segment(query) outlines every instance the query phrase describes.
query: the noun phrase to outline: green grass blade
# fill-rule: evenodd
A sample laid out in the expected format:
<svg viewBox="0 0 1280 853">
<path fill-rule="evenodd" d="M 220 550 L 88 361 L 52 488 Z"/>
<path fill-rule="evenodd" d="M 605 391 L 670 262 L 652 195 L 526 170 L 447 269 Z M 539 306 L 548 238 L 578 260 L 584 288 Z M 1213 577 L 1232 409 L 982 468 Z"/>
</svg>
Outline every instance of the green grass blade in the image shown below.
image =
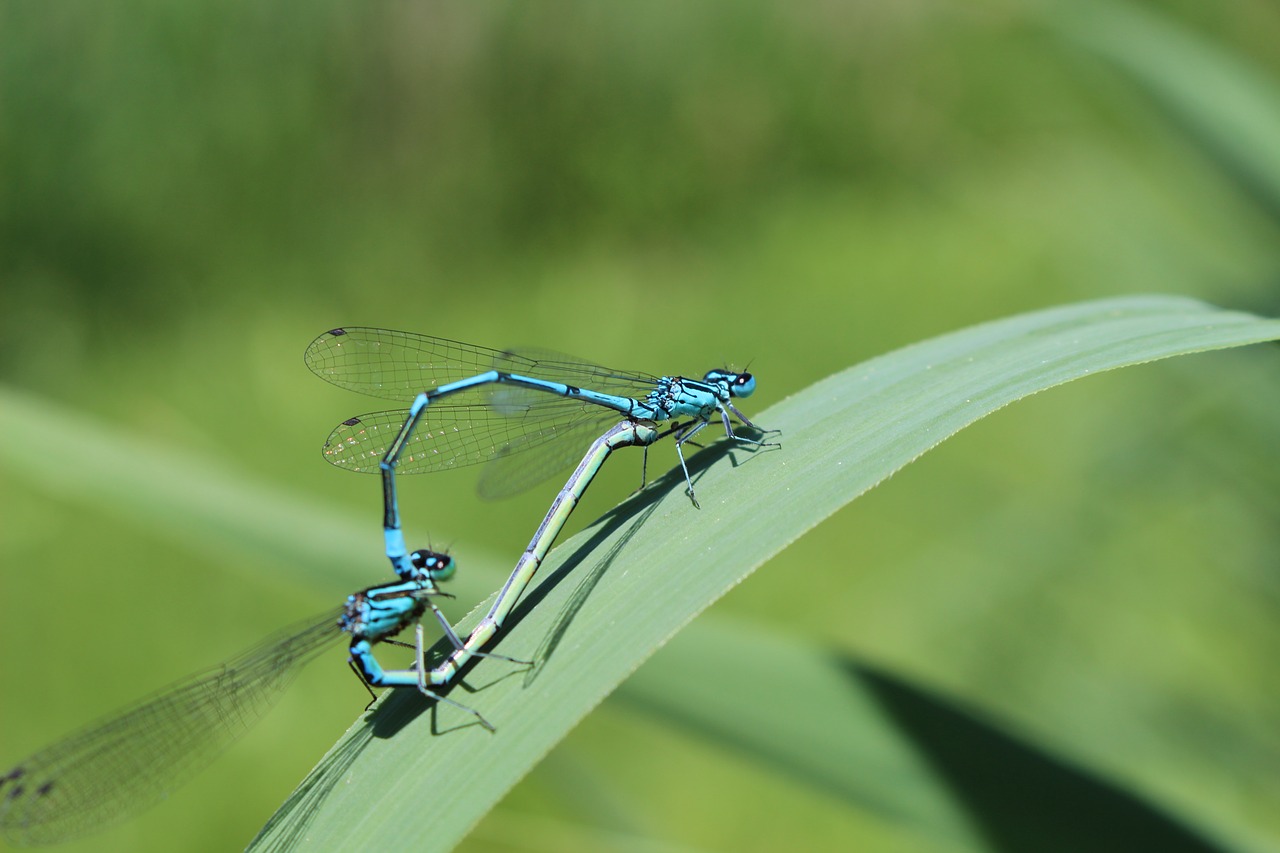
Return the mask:
<svg viewBox="0 0 1280 853">
<path fill-rule="evenodd" d="M 671 641 L 617 691 L 615 699 L 702 738 L 736 750 L 831 797 L 836 797 L 943 847 L 986 849 L 985 837 L 993 849 L 1054 851 L 1145 849 L 1202 853 L 1225 850 L 1183 821 L 1096 774 L 1083 769 L 917 685 L 849 657 L 725 621 L 699 620 Z"/>
<path fill-rule="evenodd" d="M 301 493 L 253 481 L 221 462 L 201 459 L 191 453 L 160 446 L 18 390 L 0 386 L 0 436 L 0 467 L 50 494 L 109 511 L 164 535 L 181 548 L 226 553 L 232 566 L 238 557 L 250 556 L 283 575 L 291 582 L 311 585 L 328 579 L 344 590 L 367 584 L 387 567 L 378 550 L 382 536 L 372 527 L 381 509 L 372 509 L 366 518 L 355 519 Z M 449 586 L 458 597 L 475 598 L 489 591 L 481 579 L 492 577 L 481 559 L 472 561 Z"/>
<path fill-rule="evenodd" d="M 531 673 L 496 662 L 484 662 L 467 676 L 471 692 L 454 689 L 453 698 L 478 706 L 499 728 L 491 735 L 451 708 L 438 709 L 406 691 L 389 694 L 337 744 L 264 830 L 254 849 L 282 849 L 302 841 L 318 847 L 352 849 L 369 844 L 417 849 L 447 849 L 457 843 L 486 811 L 585 715 L 679 629 L 758 566 L 838 509 L 966 425 L 1022 397 L 1094 373 L 1173 356 L 1273 340 L 1280 337 L 1280 323 L 1179 298 L 1139 297 L 1076 304 L 985 324 L 903 349 L 843 371 L 757 415 L 759 424 L 782 430 L 782 448 L 755 452 L 720 442 L 693 460 L 702 510 L 690 508 L 679 476 L 670 472 L 551 554 L 534 589 L 518 607 L 499 645 L 501 653 L 538 660 Z"/>
<path fill-rule="evenodd" d="M 193 454 L 163 447 L 15 389 L 0 387 L 0 433 L 9 439 L 0 443 L 0 466 L 51 494 L 108 510 L 164 534 L 184 547 L 230 549 L 276 558 L 280 566 L 295 565 L 300 579 L 315 577 L 350 560 L 358 569 L 339 579 L 344 585 L 368 574 L 357 567 L 368 562 L 369 536 L 353 536 L 358 527 L 323 502 L 304 500 L 299 494 L 252 482 L 227 470 L 225 464 L 197 459 Z"/>
</svg>

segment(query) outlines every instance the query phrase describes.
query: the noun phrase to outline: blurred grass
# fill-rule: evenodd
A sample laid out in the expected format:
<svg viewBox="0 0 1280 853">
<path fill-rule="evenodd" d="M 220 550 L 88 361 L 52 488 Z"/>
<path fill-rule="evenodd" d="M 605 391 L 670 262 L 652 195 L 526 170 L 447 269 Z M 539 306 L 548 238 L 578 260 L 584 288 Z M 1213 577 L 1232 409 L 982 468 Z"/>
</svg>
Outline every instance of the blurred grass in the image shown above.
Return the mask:
<svg viewBox="0 0 1280 853">
<path fill-rule="evenodd" d="M 299 359 L 316 332 L 343 322 L 399 326 L 497 345 L 534 343 L 648 371 L 694 371 L 720 359 L 751 364 L 762 385 L 751 412 L 847 364 L 948 329 L 1046 304 L 1137 291 L 1173 292 L 1276 314 L 1277 222 L 1256 196 L 1152 86 L 1202 87 L 1175 102 L 1240 103 L 1231 80 L 1174 76 L 1152 64 L 1140 78 L 1055 35 L 1056 18 L 1031 5 L 650 4 L 607 10 L 588 4 L 350 7 L 340 4 L 19 3 L 0 6 L 0 379 L 113 422 L 145 444 L 179 447 L 323 503 L 370 527 L 368 572 L 378 574 L 375 482 L 326 470 L 317 448 L 331 425 L 369 405 L 315 382 Z M 1101 379 L 1034 400 L 968 431 L 790 548 L 717 608 L 831 645 L 1033 730 L 1060 748 L 1273 847 L 1276 823 L 1276 474 L 1268 464 L 1279 422 L 1272 355 L 1260 350 Z M 270 553 L 212 546 L 120 517 L 109 500 L 71 500 L 4 471 L 0 492 L 5 696 L 0 755 L 12 757 L 329 602 L 351 584 L 269 580 Z M 830 844 L 916 849 L 880 824 L 608 707 L 585 723 L 464 846 L 478 851 L 538 841 L 515 827 L 599 829 L 718 850 Z M 96 843 L 106 850 L 242 845 L 363 700 L 346 673 L 315 668 L 249 742 L 166 808 Z M 406 485 L 418 533 L 454 547 L 468 566 L 501 568 L 523 545 L 549 494 L 481 506 L 466 473 Z M 1208 6 L 1188 0 L 1143 5 L 1199 57 L 1206 49 L 1247 70 L 1249 91 L 1274 92 L 1280 73 L 1275 6 L 1254 0 Z M 636 474 L 621 464 L 580 512 L 581 523 L 633 486 Z M 57 610 L 26 606 L 56 591 Z"/>
</svg>

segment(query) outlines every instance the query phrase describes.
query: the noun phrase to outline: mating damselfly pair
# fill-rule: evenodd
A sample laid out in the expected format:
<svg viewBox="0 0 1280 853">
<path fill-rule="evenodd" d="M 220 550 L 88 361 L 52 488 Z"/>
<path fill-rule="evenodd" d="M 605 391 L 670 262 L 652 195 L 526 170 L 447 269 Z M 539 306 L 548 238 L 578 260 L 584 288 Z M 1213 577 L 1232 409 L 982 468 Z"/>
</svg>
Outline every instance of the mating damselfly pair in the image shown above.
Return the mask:
<svg viewBox="0 0 1280 853">
<path fill-rule="evenodd" d="M 555 353 L 528 350 L 500 351 L 412 333 L 356 327 L 325 332 L 306 349 L 306 364 L 319 376 L 341 387 L 412 404 L 408 409 L 362 415 L 339 424 L 325 444 L 325 458 L 339 467 L 382 475 L 384 547 L 399 579 L 352 594 L 338 611 L 281 632 L 212 670 L 190 677 L 104 721 L 31 756 L 0 777 L 0 831 L 17 844 L 59 843 L 131 817 L 164 797 L 250 727 L 266 711 L 300 668 L 337 637 L 348 635 L 350 663 L 368 686 L 410 687 L 471 714 L 483 728 L 494 728 L 480 713 L 440 694 L 477 657 L 503 657 L 485 651 L 522 595 L 582 495 L 613 449 L 648 445 L 671 434 L 692 504 L 698 506 L 682 447 L 718 415 L 730 439 L 760 446 L 761 440 L 735 435 L 730 416 L 755 429 L 731 402 L 755 391 L 751 374 L 713 369 L 700 380 L 615 371 Z M 427 550 L 408 552 L 401 527 L 395 473 L 420 473 L 488 461 L 479 491 L 493 498 L 525 490 L 572 463 L 589 439 L 591 444 L 555 500 L 484 619 L 463 640 L 431 599 L 445 595 L 436 584 L 455 573 L 453 558 Z M 415 632 L 414 663 L 409 669 L 383 669 L 372 648 L 411 626 Z M 431 609 L 453 649 L 447 658 L 428 669 L 421 618 Z"/>
</svg>

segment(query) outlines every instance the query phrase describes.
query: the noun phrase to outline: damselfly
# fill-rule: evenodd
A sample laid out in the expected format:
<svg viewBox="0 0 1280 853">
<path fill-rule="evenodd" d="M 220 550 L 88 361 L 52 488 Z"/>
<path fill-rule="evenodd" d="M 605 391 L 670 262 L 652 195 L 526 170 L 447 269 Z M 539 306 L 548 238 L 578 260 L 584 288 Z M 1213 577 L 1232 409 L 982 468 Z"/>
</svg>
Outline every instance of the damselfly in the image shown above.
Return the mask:
<svg viewBox="0 0 1280 853">
<path fill-rule="evenodd" d="M 756 382 L 752 374 L 716 368 L 699 380 L 614 370 L 556 353 L 523 349 L 502 351 L 419 334 L 375 328 L 349 327 L 328 331 L 309 344 L 304 359 L 313 372 L 335 385 L 375 396 L 399 400 L 414 398 L 410 409 L 365 414 L 344 421 L 328 436 L 324 457 L 340 468 L 382 474 L 387 555 L 400 573 L 407 571 L 394 478 L 396 470 L 407 473 L 427 472 L 492 460 L 481 479 L 480 492 L 490 498 L 521 492 L 569 465 L 587 438 L 599 435 L 619 414 L 631 422 L 652 425 L 691 419 L 671 429 L 691 500 L 698 505 L 682 448 L 718 414 L 729 439 L 759 445 L 764 442 L 735 434 L 730 415 L 749 428 L 757 429 L 731 402 L 754 393 Z"/>
</svg>

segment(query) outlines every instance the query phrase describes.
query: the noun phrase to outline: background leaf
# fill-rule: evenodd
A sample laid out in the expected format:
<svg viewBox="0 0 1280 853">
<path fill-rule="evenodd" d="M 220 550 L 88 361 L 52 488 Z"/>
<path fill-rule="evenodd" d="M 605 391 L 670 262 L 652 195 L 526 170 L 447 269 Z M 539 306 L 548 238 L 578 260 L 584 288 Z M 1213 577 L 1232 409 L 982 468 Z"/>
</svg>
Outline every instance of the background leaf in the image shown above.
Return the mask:
<svg viewBox="0 0 1280 853">
<path fill-rule="evenodd" d="M 1190 138 L 1201 146 L 1227 174 L 1239 180 L 1245 192 L 1263 204 L 1273 217 L 1280 213 L 1280 162 L 1273 154 L 1280 142 L 1280 87 L 1260 69 L 1172 21 L 1132 3 L 1091 1 L 1059 6 L 1052 17 L 1059 31 L 1101 55 L 1133 78 Z"/>
<path fill-rule="evenodd" d="M 1058 850 L 1152 848 L 1170 851 L 1205 851 L 1226 849 L 1117 785 L 1068 763 L 950 700 L 861 661 L 764 633 L 759 627 L 699 619 L 666 646 L 615 694 L 623 703 L 731 749 L 742 751 L 824 796 L 838 798 L 901 826 L 941 849 Z"/>
</svg>

